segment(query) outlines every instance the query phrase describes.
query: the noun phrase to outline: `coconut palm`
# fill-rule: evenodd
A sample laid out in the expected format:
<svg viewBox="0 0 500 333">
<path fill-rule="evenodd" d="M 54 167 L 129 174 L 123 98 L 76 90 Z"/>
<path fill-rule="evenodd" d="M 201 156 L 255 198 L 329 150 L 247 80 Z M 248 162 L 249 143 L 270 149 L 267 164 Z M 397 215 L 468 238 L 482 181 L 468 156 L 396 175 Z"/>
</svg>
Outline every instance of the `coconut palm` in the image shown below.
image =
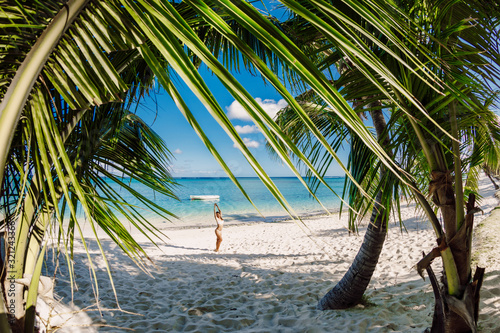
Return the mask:
<svg viewBox="0 0 500 333">
<path fill-rule="evenodd" d="M 252 25 L 245 27 L 251 36 L 258 36 L 256 29 L 264 21 L 270 35 L 282 36 L 276 28 L 246 3 L 236 7 L 228 0 L 217 5 L 225 10 L 223 15 L 211 10 L 213 3 L 186 3 L 115 1 L 110 2 L 73 0 L 65 3 L 58 1 L 31 2 L 27 4 L 3 1 L 1 11 L 3 48 L 1 85 L 0 132 L 2 137 L 0 151 L 0 174 L 6 231 L 3 236 L 8 246 L 3 259 L 4 270 L 0 308 L 0 322 L 3 331 L 9 331 L 4 300 L 9 305 L 17 303 L 18 309 L 26 303 L 26 315 L 18 310 L 11 327 L 17 330 L 24 326 L 28 331 L 33 329 L 38 281 L 47 244 L 45 240 L 52 216 L 57 218 L 62 244 L 69 256 L 75 234 L 81 233 L 76 213 L 77 201 L 93 228 L 103 228 L 132 256 L 144 254 L 109 212 L 106 200 L 134 221 L 144 222 L 133 208 L 124 209 L 119 197 L 102 183 L 96 175 L 106 175 L 120 184 L 119 179 L 99 166 L 107 163 L 124 173 L 137 177 L 152 187 L 170 194 L 166 174 L 157 164 L 165 154 L 161 144 L 154 143 L 151 135 L 144 135 L 145 127 L 129 116 L 117 116 L 103 105 L 133 97 L 155 77 L 176 102 L 179 108 L 234 182 L 238 183 L 209 141 L 183 101 L 171 78 L 171 72 L 183 79 L 237 145 L 269 189 L 289 212 L 293 212 L 272 182 L 259 165 L 229 122 L 196 69 L 203 63 L 217 75 L 235 97 L 244 105 L 288 165 L 299 175 L 288 157 L 272 137 L 271 133 L 283 135 L 279 129 L 213 54 L 215 43 L 207 43 L 202 32 L 215 31 L 232 47 L 239 49 L 247 64 L 251 64 L 273 83 L 307 122 L 307 117 L 279 81 L 267 57 L 271 46 L 269 38 L 260 38 L 267 47 L 256 58 L 254 50 L 255 44 L 243 42 L 227 22 L 227 17 L 248 16 L 243 21 Z M 133 149 L 135 164 L 113 160 L 109 154 L 110 145 L 119 150 L 121 140 L 129 141 L 128 132 L 148 141 L 143 145 L 149 149 Z M 293 49 L 294 45 L 285 39 L 281 42 L 294 51 L 290 55 L 282 45 L 279 55 L 284 64 L 294 64 L 294 69 L 303 78 L 307 67 L 312 68 L 308 59 Z M 328 101 L 336 105 L 343 117 L 352 118 L 352 110 L 336 93 L 327 87 Z M 306 83 L 323 90 L 327 80 L 321 75 L 307 78 Z M 283 136 L 281 140 L 308 165 L 310 164 L 290 140 Z M 374 149 L 380 150 L 375 140 L 366 134 L 364 141 Z M 102 114 L 108 114 L 112 122 L 92 123 Z M 68 226 L 62 224 L 65 210 L 71 211 Z M 26 298 L 21 283 L 22 279 L 29 286 Z M 7 292 L 11 284 L 16 289 L 12 296 Z M 150 208 L 168 214 L 150 202 Z M 130 132 L 132 123 L 142 128 Z M 158 180 L 143 175 L 150 171 Z M 354 122 L 359 131 L 368 131 Z M 99 124 L 107 126 L 103 128 L 92 126 Z M 209 9 L 200 12 L 203 5 Z M 111 110 L 119 109 L 114 103 Z M 144 153 L 152 148 L 153 154 Z"/>
<path fill-rule="evenodd" d="M 313 111 L 318 128 L 322 128 L 323 132 L 335 136 L 332 146 L 337 147 L 334 143 L 343 139 L 350 141 L 349 170 L 360 184 L 367 185 L 366 191 L 375 197 L 374 203 L 367 203 L 364 196 L 359 193 L 358 188 L 346 180 L 345 200 L 349 208 L 349 230 L 356 232 L 359 223 L 372 207 L 371 217 L 360 249 L 349 269 L 344 276 L 330 292 L 321 299 L 318 305 L 319 309 L 344 309 L 360 303 L 376 267 L 385 240 L 389 215 L 392 207 L 398 200 L 393 201 L 392 193 L 397 192 L 397 181 L 386 172 L 374 155 L 355 135 L 348 138 L 337 134 L 339 127 L 342 127 L 331 113 L 324 109 L 319 108 Z M 317 145 L 312 144 L 308 132 L 286 108 L 278 114 L 277 122 L 286 129 L 288 135 L 296 139 L 303 149 L 309 151 L 308 156 L 316 156 L 317 163 L 329 165 L 330 163 L 328 156 L 323 157 Z M 378 136 L 391 155 L 385 123 L 380 107 L 375 107 L 370 112 Z M 326 173 L 327 167 L 322 168 Z M 326 126 L 321 126 L 322 122 Z M 334 127 L 337 131 L 332 131 Z"/>
<path fill-rule="evenodd" d="M 361 194 L 357 186 L 346 177 L 346 185 L 344 193 L 347 197 L 349 230 L 356 231 L 359 223 L 372 207 L 370 220 L 361 247 L 349 269 L 340 281 L 318 303 L 319 309 L 344 309 L 360 303 L 376 267 L 386 236 L 388 219 L 392 205 L 399 206 L 399 196 L 392 194 L 398 192 L 398 182 L 378 162 L 375 155 L 363 144 L 355 134 L 348 138 L 349 133 L 335 115 L 312 90 L 298 96 L 297 100 L 312 114 L 316 126 L 322 130 L 323 135 L 333 138 L 332 147 L 338 149 L 342 141 L 350 141 L 349 170 L 358 182 L 369 186 L 364 189 L 376 199 L 372 202 L 366 202 L 367 197 Z M 292 17 L 282 24 L 287 33 L 305 48 L 305 52 L 313 56 L 320 67 L 328 69 L 334 65 L 341 76 L 337 79 L 330 82 L 337 87 L 343 87 L 342 92 L 346 98 L 351 101 L 361 118 L 366 118 L 365 114 L 369 113 L 378 138 L 389 155 L 392 156 L 389 134 L 386 130 L 386 123 L 381 109 L 382 105 L 378 99 L 385 97 L 374 95 L 378 91 L 368 82 L 363 82 L 359 72 L 348 58 L 320 34 L 306 21 L 292 13 Z M 295 142 L 301 146 L 302 150 L 307 151 L 313 162 L 319 164 L 319 169 L 325 172 L 332 161 L 327 154 L 321 154 L 321 148 L 314 140 L 305 126 L 289 108 L 285 108 L 277 115 L 277 122 Z M 340 1 L 335 7 L 355 22 L 360 22 L 362 17 Z M 324 13 L 316 11 L 317 16 L 326 19 Z M 319 185 L 315 178 L 309 178 L 314 185 Z M 379 48 L 373 44 L 375 53 Z"/>
<path fill-rule="evenodd" d="M 338 161 L 337 155 L 306 112 L 287 90 L 275 73 L 278 69 L 286 68 L 317 94 L 390 172 L 402 171 L 362 122 L 343 96 L 331 85 L 330 81 L 304 53 L 271 21 L 246 2 L 188 0 L 179 4 L 156 0 L 133 1 L 129 0 L 99 1 L 73 0 L 67 1 L 35 1 L 25 4 L 5 0 L 1 10 L 3 50 L 2 59 L 0 119 L 0 185 L 3 197 L 10 193 L 18 194 L 19 208 L 24 202 L 43 203 L 42 207 L 36 206 L 42 230 L 53 212 L 59 222 L 63 221 L 59 203 L 64 199 L 72 217 L 68 230 L 79 232 L 75 206 L 77 200 L 92 225 L 119 235 L 120 227 L 102 222 L 105 209 L 103 205 L 95 207 L 88 194 L 96 195 L 78 178 L 79 164 L 86 165 L 93 145 L 66 150 L 65 141 L 74 130 L 84 139 L 90 137 L 84 123 L 87 112 L 101 105 L 126 99 L 125 95 L 134 87 L 134 67 L 147 69 L 136 73 L 141 82 L 150 82 L 153 76 L 169 94 L 210 151 L 235 183 L 240 186 L 185 104 L 173 78 L 180 78 L 203 104 L 237 146 L 264 183 L 286 210 L 293 215 L 292 209 L 239 137 L 197 70 L 201 66 L 205 66 L 218 77 L 231 94 L 242 104 L 262 131 L 271 146 L 296 175 L 300 175 L 287 153 L 294 153 L 322 183 L 321 174 L 304 155 L 232 76 L 226 63 L 218 61 L 216 49 L 220 46 L 238 51 L 245 63 L 258 71 L 276 88 L 331 157 Z M 312 5 L 340 20 L 341 25 L 330 25 L 293 0 L 285 0 L 284 5 L 310 22 L 327 41 L 336 45 L 383 96 L 400 109 L 421 117 L 439 134 L 444 131 L 404 84 L 365 44 L 359 36 L 369 37 L 370 33 L 363 25 L 347 20 L 345 15 L 330 4 L 319 0 L 309 1 Z M 443 80 L 428 68 L 439 65 L 418 42 L 414 27 L 392 4 L 381 1 L 366 4 L 362 1 L 348 1 L 348 6 L 377 28 L 384 37 L 371 40 L 427 87 L 434 83 L 439 91 Z M 38 282 L 46 243 L 42 244 L 31 275 L 26 303 L 27 314 L 24 323 L 28 331 L 32 328 Z M 22 218 L 5 220 L 8 227 L 4 240 L 24 241 L 20 235 L 27 230 Z M 3 331 L 7 331 L 5 300 L 8 287 L 4 282 L 0 299 L 0 324 Z M 21 148 L 27 143 L 31 149 L 31 141 L 20 141 L 16 138 L 36 139 L 34 158 L 29 150 Z M 61 244 L 71 246 L 74 234 L 70 232 Z M 223 41 L 219 44 L 206 41 L 215 34 Z M 39 240 L 25 242 L 35 249 L 40 248 Z M 283 66 L 274 66 L 269 59 L 279 59 Z M 383 46 L 388 43 L 394 43 L 396 52 Z M 351 175 L 351 179 L 363 195 L 363 189 Z M 29 131 L 20 125 L 20 119 L 29 126 Z M 108 192 L 112 202 L 121 201 Z M 13 253 L 15 247 L 9 247 L 6 255 Z M 100 212 L 98 216 L 91 214 L 94 208 Z M 97 183 L 95 174 L 88 179 Z M 67 104 L 67 117 L 62 115 Z M 236 23 L 242 30 L 233 29 Z M 18 154 L 12 149 L 20 147 Z"/>
<path fill-rule="evenodd" d="M 398 2 L 398 9 L 406 18 L 414 20 L 420 35 L 419 42 L 426 45 L 427 57 L 437 59 L 439 66 L 429 66 L 444 83 L 444 90 L 436 89 L 414 76 L 391 57 L 386 57 L 387 51 L 371 43 L 374 52 L 377 56 L 424 106 L 430 114 L 450 135 L 440 130 L 425 117 L 418 116 L 407 103 L 406 98 L 396 93 L 395 100 L 384 98 L 384 92 L 377 93 L 358 65 L 348 73 L 351 77 L 344 85 L 342 92 L 352 100 L 365 97 L 367 102 L 382 101 L 391 118 L 390 132 L 395 157 L 419 183 L 408 182 L 413 198 L 419 201 L 434 227 L 441 244 L 432 252 L 443 257 L 446 283 L 443 290 L 436 288 L 437 298 L 436 314 L 441 313 L 441 318 L 436 317 L 432 328 L 438 331 L 474 331 L 478 310 L 478 287 L 481 283 L 483 269 L 478 269 L 475 278 L 471 277 L 470 256 L 470 243 L 475 206 L 474 184 L 477 180 L 478 169 L 484 159 L 491 159 L 490 154 L 498 157 L 498 126 L 495 115 L 486 107 L 496 96 L 487 84 L 495 85 L 498 77 L 498 50 L 493 39 L 497 28 L 498 7 L 492 4 L 488 12 L 484 12 L 484 3 L 438 2 Z M 446 231 L 442 230 L 433 211 L 432 206 L 440 208 Z M 325 67 L 339 61 L 340 57 L 335 51 L 336 44 L 330 46 L 331 60 Z M 420 270 L 427 266 L 434 256 L 430 255 L 418 265 Z M 433 196 L 433 202 L 426 202 L 420 191 Z M 333 25 L 342 24 L 324 16 L 325 21 Z M 464 198 L 468 199 L 466 216 L 464 212 Z M 429 190 L 423 190 L 427 179 Z M 425 54 L 414 53 L 423 59 Z M 353 286 L 346 284 L 344 290 Z M 467 182 L 462 186 L 462 177 Z M 466 301 L 457 301 L 463 297 Z M 322 14 L 320 9 L 316 15 Z M 328 48 L 323 46 L 322 52 Z"/>
<path fill-rule="evenodd" d="M 75 234 L 81 234 L 80 223 L 74 211 L 80 194 L 89 201 L 90 213 L 87 217 L 97 223 L 98 227 L 111 237 L 136 263 L 140 264 L 148 256 L 131 236 L 129 230 L 121 221 L 126 220 L 137 229 L 143 232 L 154 242 L 149 233 L 161 234 L 143 216 L 141 211 L 125 202 L 112 183 L 131 193 L 150 210 L 169 220 L 172 214 L 141 194 L 134 191 L 122 176 L 140 182 L 161 194 L 173 197 L 173 183 L 167 169 L 168 162 L 171 156 L 161 139 L 139 118 L 124 109 L 124 103 L 105 105 L 88 110 L 66 135 L 62 134 L 66 155 L 79 181 L 81 192 L 69 182 L 66 172 L 56 172 L 57 163 L 50 154 L 54 148 L 50 132 L 58 133 L 58 127 L 71 125 L 65 122 L 58 125 L 54 120 L 52 112 L 38 109 L 38 115 L 33 115 L 35 108 L 25 110 L 25 117 L 19 125 L 14 142 L 30 142 L 29 146 L 14 145 L 9 160 L 5 194 L 2 198 L 4 202 L 5 223 L 9 232 L 16 225 L 15 251 L 10 251 L 5 275 L 8 282 L 17 281 L 16 288 L 21 288 L 35 279 L 36 284 L 31 284 L 26 301 L 21 290 L 10 294 L 9 303 L 22 306 L 25 301 L 27 310 L 24 323 L 20 321 L 18 326 L 33 327 L 38 279 L 47 245 L 46 241 L 50 234 L 61 241 L 59 250 L 65 249 L 69 264 Z M 41 116 L 44 131 L 33 130 L 33 121 Z M 67 107 L 59 110 L 63 119 L 72 119 Z M 16 314 L 23 314 L 23 307 L 15 307 Z M 66 210 L 73 210 L 69 217 L 65 219 Z M 37 101 L 38 96 L 33 96 L 33 107 Z M 45 175 L 39 170 L 47 170 Z M 116 212 L 123 216 L 120 220 Z M 53 224 L 54 216 L 58 222 Z M 31 158 L 23 159 L 27 154 Z M 63 194 L 65 186 L 68 192 Z"/>
<path fill-rule="evenodd" d="M 486 44 L 491 36 L 489 19 L 478 15 L 478 8 L 469 3 L 457 3 L 446 7 L 443 3 L 437 2 L 426 6 L 416 6 L 423 11 L 429 11 L 428 15 L 419 15 L 421 27 L 427 31 L 429 49 L 449 63 L 449 67 L 440 66 L 434 69 L 451 88 L 445 97 L 424 89 L 413 81 L 408 81 L 415 87 L 414 95 L 419 98 L 436 120 L 440 122 L 451 135 L 446 137 L 436 137 L 436 127 L 423 120 L 419 124 L 409 117 L 408 123 L 418 141 L 417 147 L 423 150 L 425 173 L 429 182 L 429 193 L 432 197 L 432 203 L 440 210 L 445 231 L 441 230 L 428 208 L 426 212 L 432 219 L 438 241 L 438 247 L 429 254 L 418 266 L 419 271 L 427 267 L 434 256 L 442 256 L 446 283 L 442 288 L 435 288 L 436 298 L 436 309 L 432 328 L 437 331 L 464 332 L 475 331 L 478 316 L 479 292 L 484 270 L 478 268 L 473 277 L 470 259 L 471 255 L 471 244 L 475 206 L 475 195 L 469 192 L 466 197 L 463 182 L 471 183 L 471 172 L 476 166 L 473 157 L 478 150 L 473 148 L 469 155 L 462 155 L 464 145 L 471 139 L 479 149 L 484 149 L 480 139 L 479 131 L 487 133 L 487 129 L 477 129 L 493 122 L 493 114 L 486 109 L 483 102 L 493 94 L 484 81 L 494 81 L 498 75 L 498 53 L 493 50 L 483 51 L 484 44 L 472 42 L 483 37 Z M 466 21 L 474 16 L 478 18 L 474 27 Z M 485 123 L 471 121 L 473 118 L 485 119 Z M 483 66 L 485 60 L 494 65 Z"/>
</svg>

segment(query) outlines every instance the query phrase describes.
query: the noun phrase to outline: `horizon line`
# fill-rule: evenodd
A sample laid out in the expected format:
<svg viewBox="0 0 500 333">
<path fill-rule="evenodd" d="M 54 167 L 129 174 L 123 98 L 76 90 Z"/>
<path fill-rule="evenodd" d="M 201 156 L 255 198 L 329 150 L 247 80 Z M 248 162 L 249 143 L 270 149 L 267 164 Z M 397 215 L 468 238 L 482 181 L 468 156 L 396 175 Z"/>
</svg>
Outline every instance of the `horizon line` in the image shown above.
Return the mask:
<svg viewBox="0 0 500 333">
<path fill-rule="evenodd" d="M 211 179 L 230 179 L 230 177 L 226 176 L 173 176 L 174 179 L 206 179 L 204 178 Z M 268 176 L 271 178 L 298 178 L 295 176 Z M 259 177 L 257 176 L 236 176 L 236 178 L 254 178 L 259 179 Z M 346 176 L 325 176 L 322 178 L 343 178 Z M 303 178 L 309 178 L 306 176 L 300 176 Z"/>
</svg>

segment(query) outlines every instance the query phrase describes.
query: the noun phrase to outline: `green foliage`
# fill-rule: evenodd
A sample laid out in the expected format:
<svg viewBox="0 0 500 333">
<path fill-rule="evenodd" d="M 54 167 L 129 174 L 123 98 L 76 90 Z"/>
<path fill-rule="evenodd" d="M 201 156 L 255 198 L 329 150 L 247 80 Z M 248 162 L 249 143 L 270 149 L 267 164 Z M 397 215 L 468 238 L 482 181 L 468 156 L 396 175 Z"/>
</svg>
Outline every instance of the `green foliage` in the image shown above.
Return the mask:
<svg viewBox="0 0 500 333">
<path fill-rule="evenodd" d="M 158 0 L 68 1 L 57 0 L 21 2 L 6 0 L 1 2 L 0 21 L 2 46 L 0 66 L 0 183 L 2 206 L 7 215 L 3 222 L 15 230 L 15 246 L 15 265 L 7 270 L 18 277 L 39 275 L 39 260 L 47 231 L 55 227 L 71 268 L 71 250 L 75 235 L 81 234 L 76 212 L 77 203 L 81 206 L 95 233 L 101 228 L 139 265 L 147 256 L 112 212 L 111 207 L 125 215 L 127 220 L 147 235 L 158 234 L 135 207 L 129 205 L 100 178 L 104 175 L 133 192 L 108 166 L 165 194 L 173 196 L 173 184 L 165 166 L 170 156 L 164 144 L 141 120 L 126 111 L 136 99 L 144 97 L 157 80 L 176 102 L 178 107 L 222 167 L 239 188 L 243 190 L 184 103 L 172 77 L 181 78 L 235 143 L 266 186 L 292 217 L 295 213 L 239 136 L 197 71 L 201 64 L 206 65 L 250 114 L 282 161 L 299 176 L 291 154 L 319 181 L 304 186 L 312 193 L 332 161 L 341 162 L 335 151 L 343 138 L 348 138 L 359 148 L 344 168 L 349 179 L 349 203 L 357 211 L 367 210 L 374 195 L 385 184 L 375 176 L 382 167 L 392 172 L 401 182 L 392 190 L 407 192 L 419 199 L 432 221 L 437 220 L 431 205 L 422 199 L 433 171 L 447 172 L 455 165 L 473 178 L 476 165 L 497 160 L 498 121 L 493 126 L 490 108 L 498 100 L 491 88 L 499 78 L 499 54 L 495 39 L 498 22 L 498 6 L 478 1 L 409 1 L 396 3 L 384 1 L 282 1 L 291 13 L 289 22 L 283 26 L 261 14 L 247 2 L 225 0 L 168 2 Z M 289 103 L 299 139 L 295 141 L 271 119 L 232 76 L 229 70 L 240 70 L 240 60 L 247 69 L 257 71 L 278 90 Z M 390 147 L 383 147 L 357 114 L 364 109 L 369 111 L 373 102 L 380 102 L 389 119 Z M 296 89 L 311 89 L 303 99 L 295 99 L 284 86 L 299 83 Z M 168 217 L 168 210 L 134 193 L 150 209 Z M 348 67 L 337 80 L 331 75 L 335 65 Z M 453 133 L 449 118 L 449 108 L 452 113 L 458 129 Z M 36 289 L 35 280 L 29 293 L 31 307 Z M 0 321 L 5 310 L 0 296 Z M 304 41 L 302 51 L 292 39 Z M 71 217 L 68 223 L 62 218 L 68 210 Z M 297 34 L 291 39 L 287 31 Z"/>
</svg>

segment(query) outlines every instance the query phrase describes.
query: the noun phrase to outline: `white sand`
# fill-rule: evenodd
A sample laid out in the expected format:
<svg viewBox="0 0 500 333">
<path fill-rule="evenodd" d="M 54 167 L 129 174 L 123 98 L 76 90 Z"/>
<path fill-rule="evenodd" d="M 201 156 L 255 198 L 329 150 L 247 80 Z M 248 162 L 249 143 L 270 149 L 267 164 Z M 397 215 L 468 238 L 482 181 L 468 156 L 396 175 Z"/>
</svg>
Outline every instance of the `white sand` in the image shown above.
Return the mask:
<svg viewBox="0 0 500 333">
<path fill-rule="evenodd" d="M 214 253 L 215 239 L 213 217 L 207 217 L 207 228 L 166 230 L 169 240 L 158 249 L 144 242 L 144 247 L 157 266 L 150 268 L 151 276 L 141 271 L 109 240 L 103 240 L 111 265 L 120 306 L 125 312 L 118 311 L 114 295 L 94 242 L 92 246 L 100 284 L 99 312 L 94 296 L 84 253 L 81 246 L 76 246 L 75 255 L 78 289 L 70 306 L 89 309 L 76 320 L 70 320 L 60 332 L 74 332 L 78 328 L 82 332 L 108 331 L 123 332 L 132 329 L 138 332 L 337 332 L 421 332 L 431 325 L 434 299 L 430 283 L 421 279 L 412 267 L 419 261 L 422 251 L 428 252 L 435 246 L 433 231 L 425 220 L 417 218 L 413 207 L 405 207 L 402 213 L 408 233 L 402 231 L 393 221 L 379 263 L 366 294 L 371 306 L 339 311 L 320 311 L 316 309 L 317 301 L 338 282 L 350 265 L 362 242 L 365 228 L 360 228 L 360 235 L 348 235 L 345 218 L 339 220 L 337 216 L 314 218 L 305 221 L 311 232 L 310 238 L 294 222 L 262 223 L 234 225 L 224 227 L 221 253 Z M 500 257 L 489 248 L 483 248 L 478 237 L 476 260 L 488 267 L 482 291 L 480 327 L 483 332 L 500 332 L 500 261 L 491 259 Z M 482 205 L 485 215 L 475 214 L 478 225 L 498 203 L 488 178 L 481 180 Z M 71 294 L 64 276 L 57 280 L 55 292 L 63 303 L 71 303 Z M 478 228 L 483 235 L 500 234 L 499 222 L 490 228 L 488 223 Z M 433 264 L 435 273 L 439 274 L 440 259 Z"/>
</svg>

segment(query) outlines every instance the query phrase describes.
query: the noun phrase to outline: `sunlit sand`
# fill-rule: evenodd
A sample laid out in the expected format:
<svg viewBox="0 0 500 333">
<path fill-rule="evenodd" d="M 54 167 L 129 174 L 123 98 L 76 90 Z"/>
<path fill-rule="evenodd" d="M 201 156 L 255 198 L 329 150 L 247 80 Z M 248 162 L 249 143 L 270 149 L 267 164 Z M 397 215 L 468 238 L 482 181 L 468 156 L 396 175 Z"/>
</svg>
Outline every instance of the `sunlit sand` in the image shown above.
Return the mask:
<svg viewBox="0 0 500 333">
<path fill-rule="evenodd" d="M 171 238 L 157 248 L 139 238 L 156 266 L 150 266 L 150 275 L 140 270 L 108 238 L 102 241 L 111 264 L 119 305 L 122 311 L 118 310 L 103 262 L 99 257 L 95 241 L 91 245 L 99 277 L 99 296 L 97 305 L 89 276 L 86 255 L 80 245 L 76 245 L 75 256 L 78 289 L 74 294 L 74 303 L 71 302 L 71 292 L 63 264 L 55 288 L 55 296 L 66 308 L 83 309 L 75 316 L 52 317 L 51 324 L 66 326 L 58 332 L 93 332 L 97 331 L 124 332 L 131 329 L 140 332 L 236 332 L 421 332 L 431 325 L 434 303 L 434 299 L 430 283 L 421 279 L 413 267 L 422 256 L 422 251 L 428 252 L 436 245 L 432 229 L 426 221 L 416 216 L 414 206 L 405 206 L 402 212 L 407 232 L 402 232 L 398 223 L 392 220 L 386 242 L 378 265 L 366 294 L 366 304 L 342 311 L 321 311 L 316 309 L 317 302 L 345 273 L 362 243 L 365 226 L 361 227 L 359 236 L 347 233 L 345 216 L 316 217 L 305 220 L 307 229 L 292 221 L 269 223 L 245 223 L 224 227 L 220 253 L 215 253 L 215 224 L 211 215 L 206 217 L 206 227 L 188 229 L 172 228 L 163 230 Z M 499 230 L 490 230 L 490 223 L 478 228 L 480 234 L 475 240 L 476 252 L 475 259 L 487 269 L 482 291 L 479 327 L 485 332 L 500 331 L 500 260 L 481 240 L 484 235 L 499 234 Z M 481 206 L 485 214 L 476 214 L 475 222 L 478 226 L 498 203 L 492 185 L 486 177 L 480 183 L 483 198 Z M 436 273 L 440 273 L 440 261 L 436 260 L 433 266 Z M 498 228 L 498 224 L 491 223 L 492 228 Z"/>
</svg>

